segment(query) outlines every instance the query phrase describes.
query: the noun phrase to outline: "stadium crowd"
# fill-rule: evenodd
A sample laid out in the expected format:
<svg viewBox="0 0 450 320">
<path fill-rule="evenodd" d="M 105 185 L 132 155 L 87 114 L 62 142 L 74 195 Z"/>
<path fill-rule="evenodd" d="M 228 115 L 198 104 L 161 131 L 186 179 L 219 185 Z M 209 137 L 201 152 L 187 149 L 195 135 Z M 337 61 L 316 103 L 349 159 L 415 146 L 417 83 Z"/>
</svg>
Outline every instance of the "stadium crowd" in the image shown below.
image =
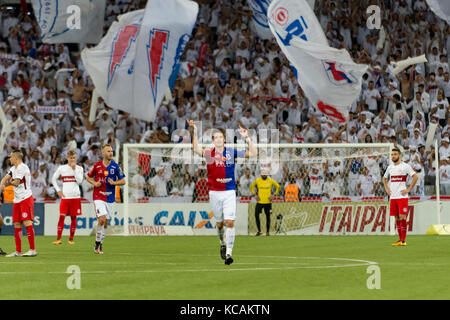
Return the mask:
<svg viewBox="0 0 450 320">
<path fill-rule="evenodd" d="M 279 143 L 323 143 L 392 142 L 403 150 L 403 157 L 422 177 L 415 195 L 433 193 L 434 178 L 439 174 L 442 194 L 450 195 L 450 89 L 448 55 L 450 51 L 450 26 L 433 14 L 424 0 L 335 1 L 315 0 L 315 12 L 332 47 L 348 49 L 355 61 L 370 65 L 364 77 L 360 98 L 351 106 L 349 122 L 342 126 L 336 125 L 315 109 L 304 95 L 287 61 L 274 39 L 261 40 L 249 25 L 252 15 L 246 0 L 199 1 L 200 9 L 196 26 L 182 58 L 185 64 L 172 93 L 173 100 L 165 99 L 158 111 L 154 123 L 131 118 L 126 112 L 111 109 L 99 98 L 96 121 L 90 123 L 89 116 L 93 84 L 83 65 L 79 53 L 86 45 L 46 44 L 39 41 L 39 28 L 32 13 L 25 15 L 18 8 L 2 5 L 0 17 L 0 99 L 11 129 L 0 157 L 2 177 L 8 168 L 7 155 L 11 148 L 20 148 L 26 156 L 25 161 L 33 172 L 33 193 L 38 201 L 57 198 L 50 181 L 58 165 L 64 162 L 66 151 L 74 147 L 86 172 L 101 156 L 99 145 L 109 143 L 115 147 L 124 143 L 180 143 L 179 129 L 187 129 L 187 119 L 201 121 L 203 132 L 212 127 L 237 129 L 239 121 L 257 134 L 252 137 L 260 142 L 270 142 L 257 135 L 264 129 L 280 129 Z M 281 170 L 272 176 L 283 188 L 292 182 L 298 185 L 302 195 L 318 195 L 331 198 L 341 195 L 385 195 L 379 182 L 389 160 L 384 156 L 376 156 L 364 161 L 355 158 L 330 161 L 318 166 L 303 164 L 292 166 L 282 163 Z M 136 160 L 141 170 L 129 179 L 135 200 L 144 197 L 179 196 L 199 198 L 199 187 L 205 188 L 204 165 L 182 166 L 164 159 L 158 162 L 156 158 L 149 161 Z M 107 0 L 105 33 L 118 14 L 145 7 L 146 1 L 124 0 Z M 239 167 L 238 193 L 242 196 L 251 196 L 249 187 L 259 174 L 259 164 Z M 390 62 L 426 54 L 428 62 L 415 65 L 394 76 Z M 366 9 L 371 3 L 381 7 L 382 28 L 369 30 Z M 433 144 L 429 151 L 425 150 L 429 126 L 436 123 L 435 137 L 439 146 L 439 173 L 435 169 Z M 84 198 L 91 199 L 92 186 L 84 181 L 83 188 Z"/>
</svg>

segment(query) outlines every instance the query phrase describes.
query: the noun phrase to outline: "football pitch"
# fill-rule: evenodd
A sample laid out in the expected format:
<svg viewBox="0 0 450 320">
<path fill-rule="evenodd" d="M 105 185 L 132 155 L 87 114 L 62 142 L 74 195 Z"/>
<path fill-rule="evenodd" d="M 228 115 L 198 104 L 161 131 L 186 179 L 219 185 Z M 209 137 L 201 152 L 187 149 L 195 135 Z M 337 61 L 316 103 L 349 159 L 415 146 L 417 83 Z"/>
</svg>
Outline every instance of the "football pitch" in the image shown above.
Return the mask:
<svg viewBox="0 0 450 320">
<path fill-rule="evenodd" d="M 10 258 L 0 257 L 0 300 L 34 299 L 110 299 L 191 300 L 282 300 L 329 299 L 450 299 L 450 237 L 440 236 L 407 236 L 407 247 L 391 247 L 397 237 L 391 236 L 237 236 L 233 253 L 236 262 L 226 267 L 220 257 L 217 237 L 209 236 L 185 237 L 181 236 L 163 237 L 137 237 L 107 236 L 104 243 L 104 255 L 96 255 L 93 251 L 94 237 L 77 237 L 75 246 L 69 246 L 63 236 L 63 244 L 58 246 L 52 245 L 53 237 L 39 236 L 36 241 L 38 256 L 33 258 Z M 0 247 L 9 253 L 14 249 L 14 237 L 1 236 Z M 22 243 L 24 252 L 28 250 L 28 243 L 25 236 Z M 79 288 L 70 289 L 77 283 Z"/>
</svg>

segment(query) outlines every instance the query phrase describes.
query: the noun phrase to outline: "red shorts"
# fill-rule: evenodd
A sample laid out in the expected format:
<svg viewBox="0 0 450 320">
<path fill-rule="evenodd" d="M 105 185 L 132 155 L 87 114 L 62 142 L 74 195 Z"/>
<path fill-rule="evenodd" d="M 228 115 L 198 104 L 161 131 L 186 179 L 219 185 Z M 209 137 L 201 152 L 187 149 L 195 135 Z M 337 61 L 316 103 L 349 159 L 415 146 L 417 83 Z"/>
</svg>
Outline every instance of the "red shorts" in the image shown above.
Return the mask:
<svg viewBox="0 0 450 320">
<path fill-rule="evenodd" d="M 60 214 L 62 214 L 72 216 L 77 216 L 81 215 L 81 200 L 82 199 L 79 198 L 75 199 L 62 199 L 60 203 Z"/>
<path fill-rule="evenodd" d="M 390 216 L 407 215 L 408 213 L 408 198 L 401 198 L 399 199 L 391 199 L 390 202 Z"/>
<path fill-rule="evenodd" d="M 30 197 L 18 203 L 13 203 L 13 223 L 21 223 L 24 221 L 29 220 L 33 221 L 34 217 L 34 203 L 33 196 L 30 196 Z"/>
</svg>

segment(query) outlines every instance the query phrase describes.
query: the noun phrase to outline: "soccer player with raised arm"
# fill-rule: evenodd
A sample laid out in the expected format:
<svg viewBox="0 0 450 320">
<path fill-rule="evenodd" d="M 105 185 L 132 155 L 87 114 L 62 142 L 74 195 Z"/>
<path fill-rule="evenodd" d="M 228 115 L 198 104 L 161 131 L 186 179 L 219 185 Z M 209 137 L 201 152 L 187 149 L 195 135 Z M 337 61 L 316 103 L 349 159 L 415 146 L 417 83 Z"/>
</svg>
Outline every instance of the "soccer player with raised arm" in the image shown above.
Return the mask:
<svg viewBox="0 0 450 320">
<path fill-rule="evenodd" d="M 212 141 L 215 147 L 206 149 L 201 148 L 198 143 L 197 128 L 193 120 L 189 120 L 189 126 L 193 128 L 193 135 L 192 139 L 194 152 L 206 159 L 207 169 L 208 186 L 211 206 L 216 222 L 220 244 L 220 254 L 226 265 L 233 263 L 232 252 L 235 236 L 235 231 L 234 222 L 236 218 L 236 205 L 237 201 L 236 197 L 235 166 L 236 158 L 241 157 L 257 157 L 257 149 L 249 137 L 247 129 L 240 126 L 239 132 L 248 144 L 249 149 L 240 151 L 225 147 L 225 133 L 223 129 L 213 129 L 212 134 Z M 226 227 L 226 241 L 224 238 L 224 223 Z"/>
<path fill-rule="evenodd" d="M 79 185 L 83 182 L 84 171 L 81 166 L 76 165 L 76 152 L 70 149 L 67 153 L 67 164 L 59 166 L 52 178 L 52 183 L 60 198 L 61 198 L 60 207 L 60 215 L 57 230 L 57 240 L 52 243 L 59 246 L 62 243 L 61 238 L 64 227 L 64 221 L 67 215 L 71 216 L 70 233 L 68 244 L 73 245 L 75 241 L 73 241 L 77 225 L 77 216 L 81 215 L 81 202 Z M 62 185 L 62 190 L 58 187 L 57 180 L 61 177 L 63 186 Z"/>
<path fill-rule="evenodd" d="M 392 164 L 389 165 L 383 177 L 383 183 L 390 200 L 389 207 L 390 205 L 390 216 L 395 216 L 396 220 L 396 226 L 399 236 L 399 240 L 392 245 L 395 246 L 406 246 L 407 220 L 406 220 L 408 212 L 408 195 L 416 183 L 418 178 L 418 176 L 411 166 L 401 160 L 401 151 L 397 148 L 393 148 L 391 154 Z M 407 178 L 408 175 L 412 177 L 412 181 L 409 187 L 406 186 Z"/>
<path fill-rule="evenodd" d="M 96 234 L 96 238 L 94 250 L 95 254 L 103 254 L 103 248 L 102 246 L 106 233 L 108 222 L 111 218 L 112 210 L 112 203 L 116 201 L 115 194 L 116 186 L 121 186 L 126 183 L 125 176 L 117 163 L 113 162 L 113 150 L 110 144 L 106 144 L 101 147 L 102 160 L 94 164 L 87 175 L 86 180 L 94 186 L 93 194 L 93 198 L 96 215 L 98 220 Z"/>
<path fill-rule="evenodd" d="M 27 165 L 23 163 L 23 154 L 19 151 L 13 151 L 10 156 L 10 162 L 12 166 L 10 170 L 0 182 L 0 193 L 5 189 L 6 185 L 12 184 L 14 192 L 13 213 L 13 220 L 15 231 L 15 237 L 16 251 L 6 256 L 7 257 L 17 257 L 21 256 L 28 257 L 33 257 L 37 255 L 35 248 L 35 235 L 33 226 L 34 212 L 34 202 L 31 187 L 31 172 Z M 27 253 L 22 254 L 22 248 L 21 244 L 22 240 L 22 224 L 25 226 L 27 233 L 30 249 Z"/>
</svg>

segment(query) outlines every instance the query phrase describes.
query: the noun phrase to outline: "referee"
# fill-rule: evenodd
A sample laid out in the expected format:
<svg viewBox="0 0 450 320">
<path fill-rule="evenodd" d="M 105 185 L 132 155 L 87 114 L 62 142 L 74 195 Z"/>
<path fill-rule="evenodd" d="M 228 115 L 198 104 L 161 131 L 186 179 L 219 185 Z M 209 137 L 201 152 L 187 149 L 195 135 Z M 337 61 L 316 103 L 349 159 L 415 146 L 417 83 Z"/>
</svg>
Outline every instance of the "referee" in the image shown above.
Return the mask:
<svg viewBox="0 0 450 320">
<path fill-rule="evenodd" d="M 255 218 L 258 231 L 256 237 L 262 235 L 259 216 L 263 209 L 265 213 L 266 217 L 266 227 L 267 231 L 266 235 L 269 236 L 270 224 L 270 216 L 272 212 L 272 206 L 271 197 L 272 187 L 275 186 L 276 188 L 275 194 L 279 194 L 280 186 L 274 179 L 268 177 L 268 171 L 261 171 L 261 177 L 257 178 L 251 185 L 250 190 L 254 196 L 255 194 L 254 186 L 257 186 L 258 191 L 258 195 L 256 195 L 257 203 L 255 209 Z"/>
</svg>

